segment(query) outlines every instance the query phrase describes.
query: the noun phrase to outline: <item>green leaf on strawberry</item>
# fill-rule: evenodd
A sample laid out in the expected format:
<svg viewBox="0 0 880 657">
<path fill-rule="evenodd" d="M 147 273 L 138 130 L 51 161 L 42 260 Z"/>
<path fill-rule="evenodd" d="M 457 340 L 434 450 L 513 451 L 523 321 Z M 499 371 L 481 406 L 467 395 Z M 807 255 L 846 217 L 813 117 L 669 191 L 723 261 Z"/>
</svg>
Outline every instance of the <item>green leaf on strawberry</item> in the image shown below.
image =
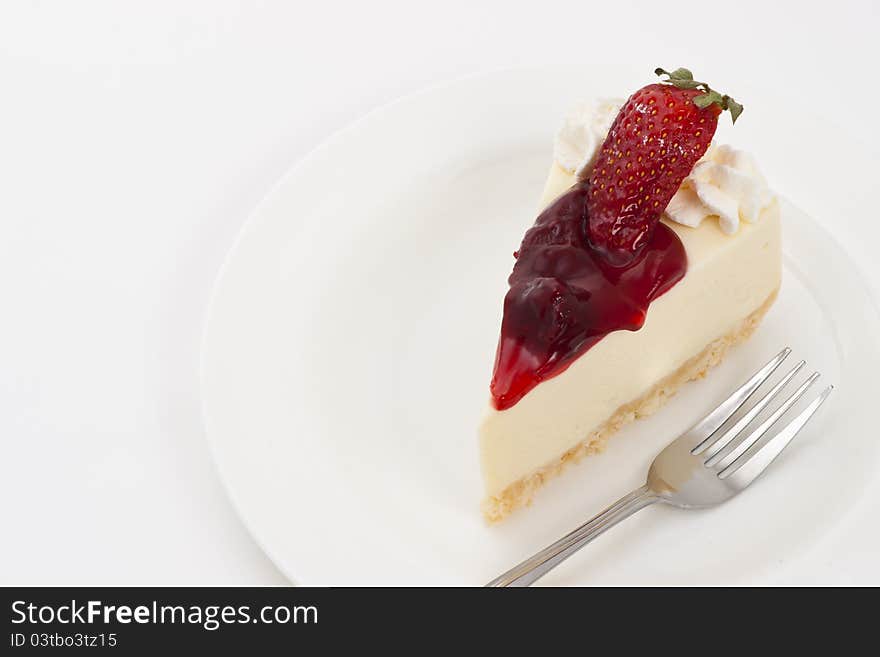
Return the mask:
<svg viewBox="0 0 880 657">
<path fill-rule="evenodd" d="M 729 110 L 734 124 L 743 111 L 743 106 L 727 95 L 723 95 L 711 89 L 707 83 L 695 81 L 690 70 L 682 68 L 669 72 L 661 68 L 657 68 L 654 73 L 659 76 L 668 76 L 664 82 L 672 85 L 680 89 L 701 89 L 704 93 L 694 97 L 693 103 L 703 110 L 710 105 L 715 104 L 722 110 Z"/>
</svg>

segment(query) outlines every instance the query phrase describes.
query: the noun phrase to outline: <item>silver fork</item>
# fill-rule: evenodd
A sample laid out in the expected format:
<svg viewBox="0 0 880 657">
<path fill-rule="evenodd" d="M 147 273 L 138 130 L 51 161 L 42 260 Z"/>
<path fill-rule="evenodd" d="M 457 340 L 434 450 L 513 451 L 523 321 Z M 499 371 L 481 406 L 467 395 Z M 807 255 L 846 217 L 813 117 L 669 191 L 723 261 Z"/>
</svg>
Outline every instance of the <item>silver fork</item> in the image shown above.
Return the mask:
<svg viewBox="0 0 880 657">
<path fill-rule="evenodd" d="M 659 502 L 686 509 L 710 507 L 728 500 L 749 486 L 785 448 L 814 414 L 833 389 L 830 385 L 789 423 L 772 436 L 768 432 L 804 394 L 820 375 L 816 371 L 809 377 L 757 427 L 747 431 L 762 410 L 766 409 L 806 363 L 802 360 L 745 413 L 728 428 L 720 430 L 755 394 L 758 389 L 791 353 L 791 348 L 785 348 L 704 418 L 660 452 L 651 465 L 645 485 L 622 498 L 581 526 L 487 584 L 488 587 L 529 586 L 595 538 L 641 509 Z"/>
</svg>

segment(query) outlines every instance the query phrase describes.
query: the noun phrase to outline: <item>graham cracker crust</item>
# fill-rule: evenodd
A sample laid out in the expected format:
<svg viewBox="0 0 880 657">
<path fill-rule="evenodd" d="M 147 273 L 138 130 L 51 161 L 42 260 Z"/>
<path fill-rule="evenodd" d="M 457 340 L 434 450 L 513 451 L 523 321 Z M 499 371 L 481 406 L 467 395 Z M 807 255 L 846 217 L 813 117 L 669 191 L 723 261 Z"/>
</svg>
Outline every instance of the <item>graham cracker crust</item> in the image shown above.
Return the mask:
<svg viewBox="0 0 880 657">
<path fill-rule="evenodd" d="M 601 452 L 612 434 L 634 420 L 652 414 L 677 392 L 682 384 L 705 376 L 709 369 L 721 362 L 729 348 L 747 339 L 753 332 L 778 295 L 778 288 L 752 313 L 740 322 L 731 332 L 707 345 L 700 353 L 687 361 L 677 370 L 663 379 L 639 398 L 618 408 L 609 419 L 592 432 L 580 443 L 566 452 L 558 459 L 510 485 L 498 495 L 486 498 L 481 506 L 484 517 L 490 523 L 498 522 L 518 508 L 530 505 L 537 490 L 549 479 L 561 473 L 567 465 L 577 463 L 585 456 Z"/>
</svg>

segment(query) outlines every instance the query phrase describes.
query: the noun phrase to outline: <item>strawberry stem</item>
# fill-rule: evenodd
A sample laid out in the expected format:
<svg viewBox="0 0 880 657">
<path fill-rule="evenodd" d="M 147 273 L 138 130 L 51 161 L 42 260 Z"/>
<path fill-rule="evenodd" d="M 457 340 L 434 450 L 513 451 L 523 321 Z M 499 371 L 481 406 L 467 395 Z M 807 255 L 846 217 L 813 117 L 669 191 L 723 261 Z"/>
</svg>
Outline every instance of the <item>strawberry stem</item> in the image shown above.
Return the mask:
<svg viewBox="0 0 880 657">
<path fill-rule="evenodd" d="M 695 81 L 690 70 L 683 68 L 678 68 L 671 72 L 665 70 L 661 68 L 657 68 L 654 73 L 659 76 L 665 75 L 668 79 L 661 81 L 682 89 L 700 89 L 703 93 L 694 97 L 693 102 L 698 108 L 703 109 L 713 104 L 718 105 L 722 111 L 729 110 L 734 124 L 743 111 L 743 106 L 727 94 L 722 94 L 710 88 L 707 83 Z"/>
</svg>

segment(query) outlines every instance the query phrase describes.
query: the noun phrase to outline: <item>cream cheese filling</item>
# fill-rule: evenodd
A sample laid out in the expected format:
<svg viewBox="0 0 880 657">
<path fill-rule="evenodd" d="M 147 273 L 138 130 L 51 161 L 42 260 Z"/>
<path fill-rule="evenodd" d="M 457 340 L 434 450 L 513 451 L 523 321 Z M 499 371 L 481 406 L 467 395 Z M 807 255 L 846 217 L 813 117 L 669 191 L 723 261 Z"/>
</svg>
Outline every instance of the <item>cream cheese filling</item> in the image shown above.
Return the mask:
<svg viewBox="0 0 880 657">
<path fill-rule="evenodd" d="M 638 331 L 617 331 L 607 335 L 559 375 L 538 385 L 514 406 L 501 412 L 488 405 L 479 430 L 482 469 L 487 496 L 497 495 L 512 484 L 558 459 L 561 455 L 581 442 L 620 407 L 638 398 L 717 339 L 727 334 L 777 290 L 781 279 L 781 231 L 778 203 L 774 200 L 761 210 L 758 222 L 740 222 L 734 235 L 724 234 L 717 221 L 703 221 L 695 228 L 664 220 L 681 239 L 688 257 L 688 270 L 684 278 L 650 306 L 644 326 Z M 542 208 L 575 182 L 575 176 L 554 163 L 545 186 Z"/>
</svg>

